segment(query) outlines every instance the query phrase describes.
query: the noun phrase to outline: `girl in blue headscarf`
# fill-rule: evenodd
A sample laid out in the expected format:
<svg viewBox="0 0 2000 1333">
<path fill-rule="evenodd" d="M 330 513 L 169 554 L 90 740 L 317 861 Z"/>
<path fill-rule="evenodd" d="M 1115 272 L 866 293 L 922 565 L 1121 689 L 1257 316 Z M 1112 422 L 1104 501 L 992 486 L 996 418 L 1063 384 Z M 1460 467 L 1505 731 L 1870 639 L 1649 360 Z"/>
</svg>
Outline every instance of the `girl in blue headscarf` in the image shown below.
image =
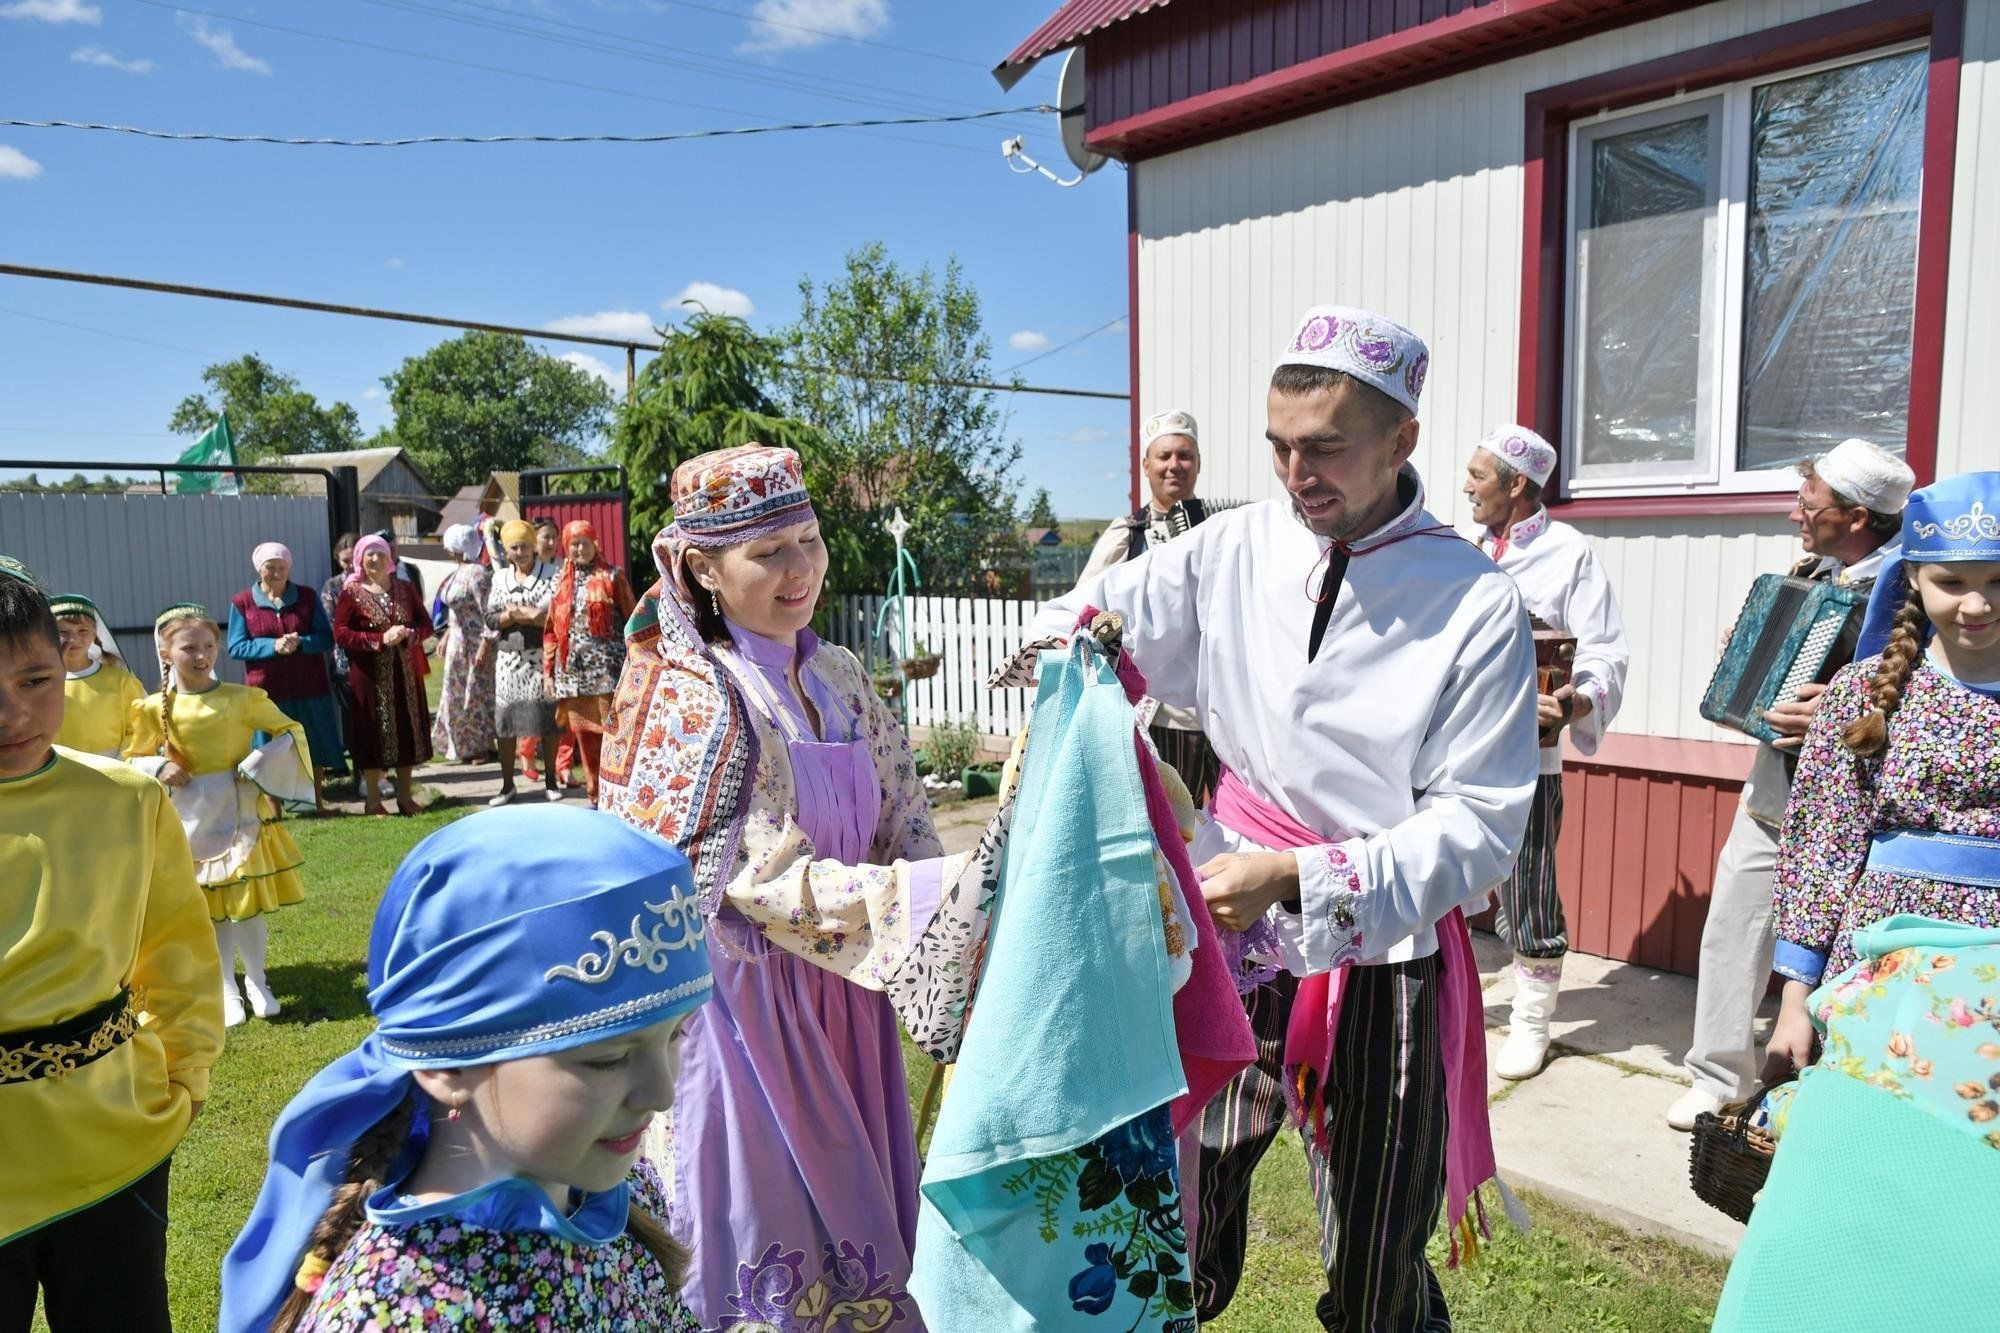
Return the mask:
<svg viewBox="0 0 2000 1333">
<path fill-rule="evenodd" d="M 395 874 L 374 920 L 366 975 L 378 1030 L 311 1080 L 273 1127 L 268 1172 L 255 1209 L 224 1262 L 220 1327 L 226 1333 L 482 1327 L 694 1330 L 676 1291 L 688 1258 L 666 1233 L 662 1183 L 649 1167 L 635 1167 L 646 1126 L 672 1103 L 683 1023 L 711 992 L 704 924 L 685 859 L 666 841 L 601 813 L 547 806 L 487 812 L 456 822 L 419 843 Z"/>
</svg>

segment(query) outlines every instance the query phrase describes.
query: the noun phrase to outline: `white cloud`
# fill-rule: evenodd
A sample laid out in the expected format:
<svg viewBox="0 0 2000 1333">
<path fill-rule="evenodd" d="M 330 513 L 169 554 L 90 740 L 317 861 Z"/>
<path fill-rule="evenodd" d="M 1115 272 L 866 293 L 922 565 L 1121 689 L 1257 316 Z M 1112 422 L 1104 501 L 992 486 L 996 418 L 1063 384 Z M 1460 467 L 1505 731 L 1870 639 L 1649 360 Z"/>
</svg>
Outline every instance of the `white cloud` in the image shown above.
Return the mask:
<svg viewBox="0 0 2000 1333">
<path fill-rule="evenodd" d="M 814 46 L 835 38 L 863 38 L 877 35 L 888 27 L 888 0 L 756 0 L 748 16 L 750 35 L 737 49 L 745 51 L 783 51 Z"/>
<path fill-rule="evenodd" d="M 1033 330 L 1020 330 L 1011 334 L 1008 339 L 1008 343 L 1014 350 L 1024 352 L 1036 352 L 1046 349 L 1050 344 L 1050 340 L 1046 334 Z"/>
<path fill-rule="evenodd" d="M 12 3 L 0 5 L 0 18 L 34 20 L 56 24 L 76 22 L 95 26 L 101 24 L 102 12 L 97 6 L 78 0 L 16 0 Z"/>
<path fill-rule="evenodd" d="M 0 179 L 28 180 L 39 176 L 43 170 L 42 165 L 12 146 L 0 144 Z"/>
<path fill-rule="evenodd" d="M 71 60 L 78 63 L 113 69 L 132 74 L 144 75 L 150 73 L 156 66 L 148 59 L 126 60 L 119 58 L 116 54 L 96 45 L 91 45 L 79 49 L 72 53 Z"/>
<path fill-rule="evenodd" d="M 610 365 L 596 357 L 582 352 L 570 352 L 560 355 L 558 359 L 602 381 L 607 387 L 623 391 L 623 376 L 614 372 Z"/>
<path fill-rule="evenodd" d="M 705 281 L 693 281 L 662 304 L 664 309 L 684 314 L 683 302 L 697 302 L 713 314 L 729 315 L 747 319 L 754 313 L 755 307 L 750 297 L 742 291 Z"/>
<path fill-rule="evenodd" d="M 1101 442 L 1111 437 L 1111 432 L 1105 429 L 1094 427 L 1084 427 L 1066 433 L 1061 437 L 1067 442 L 1080 445 L 1087 445 Z"/>
<path fill-rule="evenodd" d="M 549 322 L 543 326 L 550 332 L 622 339 L 650 343 L 657 339 L 653 321 L 646 313 L 637 311 L 610 310 L 592 314 L 567 316 Z"/>
<path fill-rule="evenodd" d="M 1113 322 L 1106 331 L 1110 333 L 1124 333 L 1128 331 L 1129 327 L 1127 320 L 1122 316 Z"/>
<path fill-rule="evenodd" d="M 392 256 L 385 262 L 387 267 L 393 270 L 401 270 L 404 266 L 404 260 L 399 256 Z"/>
<path fill-rule="evenodd" d="M 364 400 L 377 400 L 384 397 L 384 390 L 378 386 L 371 386 L 365 390 L 362 396 Z"/>
<path fill-rule="evenodd" d="M 177 16 L 181 27 L 201 46 L 214 56 L 220 68 L 269 76 L 274 71 L 268 62 L 245 52 L 238 46 L 232 33 L 227 28 L 211 28 L 205 19 L 182 11 Z"/>
</svg>

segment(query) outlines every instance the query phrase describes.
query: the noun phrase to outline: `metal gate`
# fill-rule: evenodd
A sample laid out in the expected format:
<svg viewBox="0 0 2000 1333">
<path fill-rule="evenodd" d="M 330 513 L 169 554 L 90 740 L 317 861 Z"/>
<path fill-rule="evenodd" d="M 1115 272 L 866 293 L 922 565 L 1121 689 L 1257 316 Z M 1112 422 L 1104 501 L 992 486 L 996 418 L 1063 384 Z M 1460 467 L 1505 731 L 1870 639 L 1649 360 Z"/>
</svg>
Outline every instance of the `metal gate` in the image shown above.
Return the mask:
<svg viewBox="0 0 2000 1333">
<path fill-rule="evenodd" d="M 256 581 L 250 553 L 261 541 L 281 541 L 294 552 L 293 581 L 317 590 L 332 573 L 332 541 L 358 511 L 358 482 L 353 468 L 324 469 L 250 466 L 184 467 L 154 463 L 90 463 L 91 469 L 117 473 L 169 471 L 291 475 L 318 482 L 324 493 L 208 495 L 0 492 L 0 551 L 24 561 L 50 593 L 79 592 L 93 598 L 103 614 L 129 667 L 150 687 L 158 686 L 159 671 L 150 628 L 160 609 L 179 601 L 199 601 L 226 626 L 230 598 Z M 75 469 L 75 461 L 0 460 L 0 469 Z M 241 664 L 224 656 L 217 669 L 222 678 L 241 683 Z"/>
<path fill-rule="evenodd" d="M 622 565 L 632 558 L 628 530 L 629 494 L 624 467 L 618 464 L 523 470 L 520 475 L 522 517 L 530 521 L 546 517 L 561 525 L 580 518 L 590 521 L 598 534 L 600 549 L 606 558 Z M 547 482 L 553 477 L 612 474 L 615 478 L 615 489 L 568 493 L 550 493 Z M 628 568 L 626 573 L 637 590 L 643 590 L 656 577 L 649 561 L 636 570 Z"/>
</svg>

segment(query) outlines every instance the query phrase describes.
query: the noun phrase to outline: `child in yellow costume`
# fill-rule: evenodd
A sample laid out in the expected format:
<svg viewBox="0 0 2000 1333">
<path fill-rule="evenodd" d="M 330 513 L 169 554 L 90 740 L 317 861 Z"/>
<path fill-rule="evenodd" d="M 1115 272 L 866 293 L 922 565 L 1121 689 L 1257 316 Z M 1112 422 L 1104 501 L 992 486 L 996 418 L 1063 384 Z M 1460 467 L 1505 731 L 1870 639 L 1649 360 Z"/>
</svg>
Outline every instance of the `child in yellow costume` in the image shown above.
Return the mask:
<svg viewBox="0 0 2000 1333">
<path fill-rule="evenodd" d="M 311 757 L 304 731 L 260 689 L 219 682 L 213 669 L 221 648 L 221 631 L 203 607 L 185 602 L 162 611 L 154 630 L 162 665 L 162 690 L 143 699 L 133 710 L 126 758 L 167 786 L 186 831 L 222 960 L 223 1006 L 226 1026 L 245 1021 L 243 998 L 237 993 L 232 955 L 241 959 L 250 1012 L 263 1019 L 275 1016 L 281 1008 L 265 977 L 268 911 L 303 901 L 302 853 L 281 823 L 276 801 L 313 800 Z M 259 748 L 254 739 L 260 730 L 271 738 Z"/>
<path fill-rule="evenodd" d="M 125 667 L 94 603 L 84 595 L 71 593 L 50 597 L 50 608 L 58 624 L 65 677 L 65 706 L 62 729 L 56 744 L 113 759 L 122 757 L 132 706 L 147 694 L 139 680 Z"/>
<path fill-rule="evenodd" d="M 171 1327 L 166 1277 L 170 1158 L 205 1097 L 224 1036 L 217 996 L 218 961 L 180 823 L 160 784 L 123 763 L 54 746 L 66 711 L 60 637 L 46 599 L 19 563 L 0 555 L 0 1329 L 29 1328 L 38 1292 L 51 1333 L 108 1329 L 126 1333 L 163 1333 Z"/>
</svg>

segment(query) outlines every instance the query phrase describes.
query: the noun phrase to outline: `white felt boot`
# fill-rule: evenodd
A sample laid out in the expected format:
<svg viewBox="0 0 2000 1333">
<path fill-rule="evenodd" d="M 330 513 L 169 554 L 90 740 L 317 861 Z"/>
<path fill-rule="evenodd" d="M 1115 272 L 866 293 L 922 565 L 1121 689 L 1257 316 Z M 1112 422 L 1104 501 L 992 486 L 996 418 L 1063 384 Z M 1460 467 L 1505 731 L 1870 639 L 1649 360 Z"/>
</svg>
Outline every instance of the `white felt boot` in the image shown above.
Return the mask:
<svg viewBox="0 0 2000 1333">
<path fill-rule="evenodd" d="M 268 929 L 267 918 L 261 916 L 236 924 L 237 947 L 243 959 L 245 988 L 251 1011 L 259 1019 L 267 1019 L 277 1015 L 282 1007 L 269 987 L 265 975 L 265 960 Z"/>
<path fill-rule="evenodd" d="M 242 995 L 238 988 L 235 975 L 235 924 L 224 920 L 212 922 L 221 963 L 220 972 L 221 976 L 224 1023 L 226 1028 L 241 1025 L 246 1019 L 247 1015 Z"/>
<path fill-rule="evenodd" d="M 1533 1077 L 1544 1067 L 1550 1042 L 1550 1024 L 1556 1009 L 1560 985 L 1561 959 L 1527 959 L 1516 956 L 1514 967 L 1516 989 L 1512 1004 L 1508 1036 L 1494 1061 L 1494 1072 L 1503 1079 L 1521 1080 Z"/>
</svg>

